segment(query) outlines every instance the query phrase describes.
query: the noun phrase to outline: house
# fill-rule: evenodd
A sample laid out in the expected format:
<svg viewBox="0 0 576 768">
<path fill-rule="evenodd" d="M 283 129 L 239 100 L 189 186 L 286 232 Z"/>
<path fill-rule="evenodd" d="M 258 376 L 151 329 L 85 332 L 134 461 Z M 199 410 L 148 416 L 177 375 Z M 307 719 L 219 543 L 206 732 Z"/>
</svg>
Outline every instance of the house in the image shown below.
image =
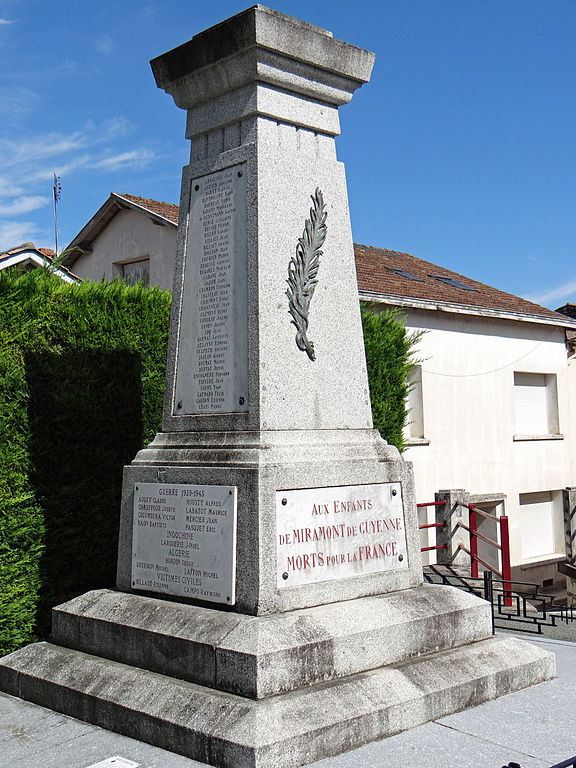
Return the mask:
<svg viewBox="0 0 576 768">
<path fill-rule="evenodd" d="M 464 500 L 472 501 L 487 513 L 509 516 L 512 578 L 552 587 L 561 584 L 556 565 L 565 560 L 563 505 L 564 488 L 576 485 L 572 438 L 576 428 L 571 426 L 566 339 L 576 333 L 576 320 L 407 254 L 356 244 L 355 249 L 359 298 L 377 308 L 400 307 L 409 330 L 424 330 L 416 355 L 421 361 L 414 370 L 405 458 L 413 462 L 418 502 L 430 502 L 441 489 L 462 489 Z M 84 279 L 135 278 L 149 273 L 150 283 L 165 288 L 171 287 L 179 206 L 114 193 L 69 245 L 66 262 Z M 495 524 L 487 519 L 479 529 L 490 538 L 496 538 Z M 434 507 L 423 508 L 421 523 L 434 522 Z M 423 545 L 434 544 L 428 532 L 423 531 Z"/>
<path fill-rule="evenodd" d="M 31 242 L 27 242 L 6 251 L 0 252 L 0 270 L 17 266 L 21 269 L 27 271 L 40 267 L 44 267 L 53 265 L 54 257 L 54 252 L 52 249 L 38 248 Z M 79 282 L 79 278 L 68 269 L 62 265 L 52 266 L 54 273 L 67 283 L 75 283 Z"/>
<path fill-rule="evenodd" d="M 65 252 L 64 266 L 71 268 L 82 278 L 97 281 L 102 279 L 111 280 L 118 277 L 130 283 L 143 279 L 164 289 L 171 289 L 179 206 L 126 194 L 111 193 L 108 199 L 69 244 Z"/>
<path fill-rule="evenodd" d="M 542 584 L 550 588 L 558 584 L 557 563 L 565 560 L 563 489 L 574 484 L 574 466 L 566 341 L 576 330 L 575 320 L 407 254 L 356 245 L 356 260 L 360 300 L 380 306 L 400 306 L 410 330 L 424 330 L 416 355 L 421 361 L 414 371 L 405 457 L 413 462 L 418 501 L 433 501 L 438 489 L 464 489 L 480 508 L 497 516 L 505 514 L 509 517 L 512 573 L 514 579 Z M 433 522 L 434 508 L 424 508 L 421 522 Z M 493 538 L 494 531 L 485 527 L 484 533 Z"/>
</svg>

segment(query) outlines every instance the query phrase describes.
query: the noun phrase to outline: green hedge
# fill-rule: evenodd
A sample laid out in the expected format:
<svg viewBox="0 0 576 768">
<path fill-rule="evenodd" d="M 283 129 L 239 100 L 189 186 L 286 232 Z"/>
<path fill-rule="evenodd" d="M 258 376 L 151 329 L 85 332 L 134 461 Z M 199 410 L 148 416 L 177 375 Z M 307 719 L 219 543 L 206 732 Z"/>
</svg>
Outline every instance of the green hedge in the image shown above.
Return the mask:
<svg viewBox="0 0 576 768">
<path fill-rule="evenodd" d="M 72 287 L 41 269 L 24 275 L 12 269 L 0 273 L 0 655 L 38 638 L 49 636 L 50 607 L 88 589 L 114 585 L 122 468 L 160 429 L 170 304 L 170 293 L 122 283 L 85 283 Z"/>
<path fill-rule="evenodd" d="M 417 362 L 413 356 L 414 349 L 423 332 L 407 332 L 399 310 L 387 309 L 378 313 L 374 307 L 362 306 L 361 312 L 374 427 L 378 429 L 385 440 L 402 451 L 405 447 L 403 429 L 409 420 L 406 405 L 410 388 L 409 373 Z"/>
</svg>

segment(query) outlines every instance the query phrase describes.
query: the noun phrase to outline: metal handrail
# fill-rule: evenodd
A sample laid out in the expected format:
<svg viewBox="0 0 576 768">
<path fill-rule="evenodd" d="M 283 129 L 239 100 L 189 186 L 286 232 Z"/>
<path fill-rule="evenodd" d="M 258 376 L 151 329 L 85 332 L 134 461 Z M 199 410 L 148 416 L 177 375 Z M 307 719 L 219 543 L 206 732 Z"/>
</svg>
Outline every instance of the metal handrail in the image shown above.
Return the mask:
<svg viewBox="0 0 576 768">
<path fill-rule="evenodd" d="M 444 528 L 448 525 L 446 521 L 441 521 L 443 522 L 418 525 L 420 530 L 435 528 Z M 421 547 L 421 552 L 434 551 L 440 550 L 449 548 L 447 544 L 443 544 L 441 545 L 437 545 L 425 547 Z M 430 502 L 417 504 L 417 508 L 420 508 L 432 506 L 442 506 L 446 505 L 446 501 L 439 501 L 437 502 Z"/>
<path fill-rule="evenodd" d="M 454 529 L 460 528 L 468 532 L 470 541 L 469 549 L 459 543 L 457 550 L 463 550 L 471 559 L 470 569 L 472 578 L 479 578 L 479 564 L 501 578 L 504 583 L 504 605 L 511 608 L 512 602 L 510 552 L 509 535 L 509 523 L 507 515 L 497 516 L 478 508 L 475 502 L 466 503 L 458 500 L 454 507 L 460 506 L 469 510 L 469 526 L 459 520 Z M 477 515 L 495 521 L 500 528 L 500 543 L 491 539 L 478 531 L 477 522 Z M 501 570 L 499 570 L 480 557 L 478 553 L 478 539 L 495 548 L 500 554 Z M 418 503 L 417 508 L 435 507 L 446 506 L 447 500 Z M 434 528 L 443 528 L 447 527 L 447 521 L 419 525 L 419 530 Z M 421 552 L 435 551 L 448 549 L 450 545 L 446 543 L 441 545 L 421 547 Z"/>
<path fill-rule="evenodd" d="M 550 767 L 551 768 L 575 768 L 576 766 L 576 756 L 572 757 L 567 760 Z"/>
<path fill-rule="evenodd" d="M 473 556 L 471 552 L 467 548 L 462 545 L 458 545 L 458 549 L 463 551 L 471 557 L 473 557 L 486 568 L 493 573 L 502 578 L 502 573 L 495 568 L 491 565 L 486 562 L 481 558 L 477 555 Z M 480 578 L 476 576 L 472 578 Z"/>
<path fill-rule="evenodd" d="M 568 608 L 555 608 L 552 604 L 554 596 L 540 592 L 540 584 L 515 581 L 509 583 L 494 577 L 491 571 L 487 570 L 483 573 L 483 578 L 474 578 L 460 574 L 448 565 L 429 565 L 424 568 L 424 578 L 429 582 L 458 587 L 484 598 L 491 604 L 492 622 L 493 629 L 510 629 L 513 622 L 515 631 L 541 635 L 544 627 L 556 627 L 560 622 L 568 624 L 576 621 L 576 609 Z M 541 603 L 538 608 L 535 603 Z"/>
<path fill-rule="evenodd" d="M 478 538 L 495 547 L 499 550 L 503 549 L 500 544 L 478 532 L 479 531 L 472 531 L 470 528 L 460 521 L 459 521 L 456 526 L 462 528 Z M 491 570 L 495 570 L 492 567 Z"/>
<path fill-rule="evenodd" d="M 427 529 L 432 528 L 446 527 L 448 522 L 444 521 L 443 522 L 437 523 L 425 524 L 419 525 L 419 530 Z"/>
<path fill-rule="evenodd" d="M 438 501 L 423 503 L 419 503 L 416 505 L 418 509 L 419 508 L 427 507 L 432 506 L 444 506 L 448 503 L 447 502 L 446 500 L 440 500 L 442 501 Z"/>
<path fill-rule="evenodd" d="M 499 520 L 499 517 L 491 514 L 477 507 L 476 503 L 472 502 L 468 503 L 457 501 L 455 506 L 460 506 L 468 509 L 469 510 L 475 510 L 477 514 L 479 514 L 484 517 L 490 519 L 497 521 Z"/>
</svg>

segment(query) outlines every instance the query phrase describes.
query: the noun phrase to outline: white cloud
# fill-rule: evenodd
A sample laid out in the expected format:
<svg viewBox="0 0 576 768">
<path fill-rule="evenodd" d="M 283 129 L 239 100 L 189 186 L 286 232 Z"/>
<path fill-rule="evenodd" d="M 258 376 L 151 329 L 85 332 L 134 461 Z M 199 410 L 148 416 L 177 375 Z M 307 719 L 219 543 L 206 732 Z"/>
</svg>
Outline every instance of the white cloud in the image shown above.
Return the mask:
<svg viewBox="0 0 576 768">
<path fill-rule="evenodd" d="M 22 222 L 11 221 L 0 223 L 0 251 L 4 251 L 26 242 L 32 241 L 38 230 L 37 225 L 32 222 Z"/>
<path fill-rule="evenodd" d="M 117 155 L 106 157 L 90 165 L 90 167 L 96 169 L 116 170 L 122 168 L 137 166 L 142 167 L 154 159 L 154 153 L 147 150 L 136 150 L 131 152 L 127 152 Z"/>
<path fill-rule="evenodd" d="M 29 89 L 22 87 L 18 87 L 12 84 L 10 88 L 0 90 L 0 112 L 3 118 L 3 123 L 13 123 L 20 118 L 30 113 L 36 105 L 38 100 L 37 94 Z"/>
<path fill-rule="evenodd" d="M 103 35 L 95 39 L 94 45 L 95 50 L 103 55 L 108 55 L 112 52 L 113 48 L 113 43 L 111 38 L 107 35 Z"/>
<path fill-rule="evenodd" d="M 86 154 L 77 157 L 66 163 L 57 161 L 50 165 L 34 171 L 25 177 L 26 182 L 30 183 L 42 181 L 52 180 L 54 172 L 59 176 L 65 175 L 83 167 L 89 167 L 89 163 L 93 158 L 90 154 Z"/>
<path fill-rule="evenodd" d="M 68 136 L 56 132 L 31 139 L 16 140 L 0 139 L 0 153 L 5 157 L 4 162 L 5 167 L 15 166 L 23 163 L 30 164 L 40 159 L 65 154 L 85 147 L 87 140 L 86 136 L 78 131 Z"/>
<path fill-rule="evenodd" d="M 0 176 L 0 197 L 14 197 L 22 194 L 23 191 L 22 188 L 13 184 L 12 180 L 4 176 Z"/>
<path fill-rule="evenodd" d="M 103 125 L 103 134 L 106 139 L 109 140 L 120 138 L 130 135 L 135 131 L 135 126 L 123 116 L 118 116 L 105 121 Z"/>
<path fill-rule="evenodd" d="M 27 213 L 42 207 L 50 203 L 50 198 L 41 196 L 24 196 L 15 199 L 5 205 L 0 204 L 0 216 L 12 216 Z"/>
<path fill-rule="evenodd" d="M 2 18 L 0 18 L 0 25 L 8 25 L 14 23 L 14 21 L 13 20 L 9 20 Z"/>
<path fill-rule="evenodd" d="M 121 114 L 97 123 L 88 120 L 79 129 L 68 132 L 56 131 L 46 134 L 17 133 L 14 129 L 10 134 L 0 133 L 0 248 L 5 250 L 22 242 L 50 237 L 43 222 L 48 219 L 54 173 L 61 177 L 63 199 L 73 190 L 78 182 L 87 187 L 93 182 L 95 174 L 106 176 L 125 174 L 131 170 L 145 167 L 159 158 L 157 154 L 146 147 L 136 147 L 124 138 L 135 131 L 135 127 Z M 38 226 L 31 221 L 35 216 L 32 211 L 38 211 Z"/>
<path fill-rule="evenodd" d="M 572 279 L 554 288 L 550 288 L 541 292 L 527 296 L 526 298 L 531 301 L 544 305 L 551 303 L 560 304 L 570 299 L 576 292 L 576 279 Z"/>
</svg>

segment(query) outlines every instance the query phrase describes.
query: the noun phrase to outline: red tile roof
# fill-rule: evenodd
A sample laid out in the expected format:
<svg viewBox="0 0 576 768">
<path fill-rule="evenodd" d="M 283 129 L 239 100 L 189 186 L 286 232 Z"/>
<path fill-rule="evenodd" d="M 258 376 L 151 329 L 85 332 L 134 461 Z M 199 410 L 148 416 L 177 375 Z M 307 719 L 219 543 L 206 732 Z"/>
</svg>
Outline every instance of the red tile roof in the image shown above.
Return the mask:
<svg viewBox="0 0 576 768">
<path fill-rule="evenodd" d="M 436 303 L 450 305 L 454 311 L 466 311 L 470 312 L 486 310 L 490 313 L 519 314 L 567 325 L 572 325 L 573 321 L 560 314 L 529 301 L 502 291 L 406 253 L 354 244 L 359 292 L 363 299 L 385 299 L 389 303 L 394 303 L 394 297 L 398 297 L 398 304 L 409 305 L 412 301 L 435 308 Z M 163 202 L 127 194 L 112 193 L 109 200 L 75 239 L 71 245 L 82 239 L 81 235 L 97 220 L 96 234 L 107 225 L 110 216 L 102 218 L 102 212 L 114 197 L 123 198 L 128 202 L 164 218 L 177 226 L 179 205 Z M 442 277 L 464 285 L 471 290 L 436 279 Z M 418 281 L 392 271 L 397 270 L 413 275 Z"/>
<path fill-rule="evenodd" d="M 179 206 L 176 204 L 172 204 L 161 201 L 157 201 L 152 199 L 148 199 L 128 194 L 121 194 L 115 193 L 120 197 L 124 198 L 127 200 L 171 221 L 176 224 L 178 223 L 178 218 Z"/>
<path fill-rule="evenodd" d="M 397 296 L 402 299 L 412 299 L 430 303 L 439 303 L 536 316 L 561 321 L 563 316 L 532 302 L 502 291 L 406 253 L 355 244 L 355 256 L 359 291 L 374 295 Z M 434 278 L 433 275 L 455 281 L 472 290 L 456 286 Z M 417 281 L 392 270 L 399 270 L 414 276 Z"/>
</svg>

